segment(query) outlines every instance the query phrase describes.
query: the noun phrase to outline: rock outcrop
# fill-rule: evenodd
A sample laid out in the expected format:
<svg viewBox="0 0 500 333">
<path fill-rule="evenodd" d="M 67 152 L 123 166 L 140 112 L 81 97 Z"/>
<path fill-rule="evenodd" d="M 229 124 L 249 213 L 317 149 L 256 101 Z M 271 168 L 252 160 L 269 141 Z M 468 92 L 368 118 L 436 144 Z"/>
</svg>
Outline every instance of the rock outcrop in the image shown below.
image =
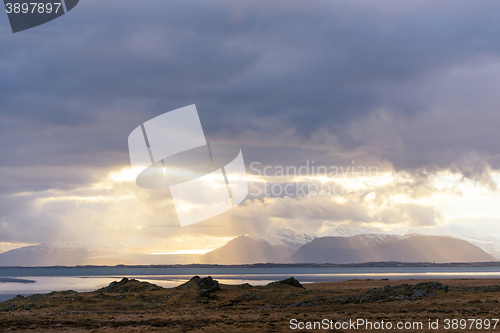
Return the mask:
<svg viewBox="0 0 500 333">
<path fill-rule="evenodd" d="M 294 287 L 300 288 L 304 288 L 300 282 L 293 277 L 291 277 L 289 278 L 284 280 L 272 282 L 267 285 L 267 286 L 286 285 L 290 285 Z"/>
<path fill-rule="evenodd" d="M 422 282 L 415 285 L 404 284 L 393 286 L 386 286 L 382 288 L 375 288 L 371 291 L 364 293 L 355 295 L 336 298 L 330 301 L 333 303 L 343 304 L 356 303 L 354 304 L 363 303 L 387 302 L 389 301 L 414 300 L 422 297 L 433 296 L 439 291 L 443 291 L 448 292 L 448 287 L 438 282 Z"/>
</svg>

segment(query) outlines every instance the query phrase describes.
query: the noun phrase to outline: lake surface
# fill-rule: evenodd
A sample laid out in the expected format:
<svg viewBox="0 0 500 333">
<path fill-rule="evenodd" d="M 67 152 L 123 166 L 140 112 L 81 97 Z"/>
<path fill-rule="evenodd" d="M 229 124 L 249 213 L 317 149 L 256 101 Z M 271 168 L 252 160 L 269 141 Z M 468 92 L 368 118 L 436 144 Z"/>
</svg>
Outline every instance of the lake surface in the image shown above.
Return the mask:
<svg viewBox="0 0 500 333">
<path fill-rule="evenodd" d="M 293 276 L 303 283 L 337 281 L 344 281 L 352 279 L 388 279 L 392 280 L 411 279 L 481 278 L 500 278 L 500 267 L 264 267 L 247 267 L 241 268 L 219 267 L 188 267 L 169 268 L 146 267 L 141 268 L 133 267 L 50 267 L 46 268 L 0 268 L 0 302 L 20 294 L 27 295 L 38 293 L 48 293 L 52 291 L 72 290 L 80 292 L 96 290 L 124 277 L 138 279 L 166 287 L 174 287 L 189 280 L 193 275 L 206 276 L 210 275 L 221 283 L 228 284 L 234 284 L 249 283 L 253 285 L 263 285 L 273 281 L 280 280 Z"/>
</svg>

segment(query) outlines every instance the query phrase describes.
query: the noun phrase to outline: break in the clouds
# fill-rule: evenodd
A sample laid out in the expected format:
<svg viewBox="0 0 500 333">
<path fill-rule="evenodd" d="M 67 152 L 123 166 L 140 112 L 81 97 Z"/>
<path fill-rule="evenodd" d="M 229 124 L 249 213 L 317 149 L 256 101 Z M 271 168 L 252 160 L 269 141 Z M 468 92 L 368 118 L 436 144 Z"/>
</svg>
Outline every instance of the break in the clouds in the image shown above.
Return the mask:
<svg viewBox="0 0 500 333">
<path fill-rule="evenodd" d="M 320 196 L 308 201 L 298 196 L 252 196 L 244 207 L 211 222 L 222 227 L 191 229 L 191 234 L 229 237 L 273 226 L 320 230 L 325 223 L 370 223 L 380 225 L 433 226 L 455 216 L 442 206 L 422 200 L 447 193 L 451 199 L 463 195 L 455 184 L 441 188 L 434 175 L 453 175 L 461 185 L 470 180 L 494 193 L 500 153 L 498 134 L 500 96 L 496 93 L 500 78 L 500 4 L 491 0 L 478 3 L 462 1 L 349 2 L 311 1 L 210 1 L 175 1 L 89 0 L 81 3 L 71 15 L 19 34 L 0 33 L 0 192 L 0 242 L 43 242 L 78 234 L 82 228 L 91 235 L 113 232 L 117 224 L 125 238 L 133 229 L 143 237 L 184 238 L 189 233 L 145 226 L 175 223 L 168 198 L 141 202 L 140 190 L 116 181 L 96 195 L 96 188 L 111 172 L 118 172 L 129 165 L 126 136 L 143 121 L 176 108 L 196 103 L 208 140 L 232 141 L 242 145 L 246 162 L 258 161 L 265 165 L 303 165 L 308 159 L 323 165 L 377 165 L 382 174 L 394 174 L 394 180 L 409 174 L 406 188 L 399 182 L 364 186 L 364 194 L 355 193 L 338 200 Z M 0 16 L 0 29 L 8 31 L 7 15 Z"/>
</svg>

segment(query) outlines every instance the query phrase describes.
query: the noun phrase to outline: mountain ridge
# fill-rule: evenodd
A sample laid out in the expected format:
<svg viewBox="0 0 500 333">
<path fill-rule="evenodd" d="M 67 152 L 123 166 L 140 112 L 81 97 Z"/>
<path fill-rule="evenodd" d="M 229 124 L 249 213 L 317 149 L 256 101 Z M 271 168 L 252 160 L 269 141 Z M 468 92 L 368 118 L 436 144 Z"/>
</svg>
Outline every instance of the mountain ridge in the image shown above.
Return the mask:
<svg viewBox="0 0 500 333">
<path fill-rule="evenodd" d="M 409 229 L 402 235 L 388 234 L 376 228 L 366 228 L 336 228 L 319 234 L 339 235 L 333 236 L 316 237 L 309 233 L 300 234 L 288 229 L 280 229 L 271 234 L 259 234 L 238 236 L 223 246 L 205 254 L 193 255 L 156 255 L 145 253 L 143 248 L 138 252 L 126 246 L 117 246 L 93 244 L 47 244 L 31 245 L 0 253 L 0 266 L 49 266 L 58 265 L 62 266 L 87 265 L 138 265 L 191 264 L 189 263 L 230 265 L 264 263 L 295 263 L 299 262 L 312 263 L 334 262 L 345 263 L 396 261 L 404 262 L 421 261 L 438 261 L 446 259 L 451 262 L 468 260 L 489 262 L 498 259 L 494 256 L 489 256 L 485 249 L 488 241 L 494 244 L 494 240 L 479 236 L 469 231 L 462 231 L 464 238 L 444 236 L 434 236 L 441 240 L 442 249 L 422 240 L 431 235 L 421 235 L 418 229 Z M 421 253 L 429 247 L 442 254 L 433 257 L 428 253 L 419 257 L 409 253 L 405 256 L 396 256 L 392 253 L 401 253 L 408 252 L 408 248 L 413 248 L 413 253 Z M 446 256 L 446 245 L 454 248 L 456 253 L 462 253 L 464 257 Z M 420 243 L 411 241 L 404 245 L 406 239 L 422 236 Z M 335 243 L 319 245 L 325 239 L 335 239 Z M 311 249 L 316 246 L 314 255 L 306 256 L 303 254 Z M 471 250 L 476 256 L 469 256 L 462 248 Z M 383 250 L 381 246 L 392 247 L 392 252 L 387 249 Z M 477 242 L 465 239 L 467 235 Z M 368 248 L 373 254 L 362 253 L 369 252 Z M 482 246 L 477 245 L 483 240 Z M 394 242 L 404 242 L 398 245 Z M 424 232 L 431 232 L 425 228 Z M 378 253 L 376 257 L 373 253 Z"/>
<path fill-rule="evenodd" d="M 426 236 L 418 235 L 406 237 L 394 236 L 383 239 L 379 238 L 377 243 L 366 241 L 367 235 L 360 235 L 349 237 L 325 237 L 317 238 L 301 247 L 287 261 L 293 263 L 354 263 L 383 261 L 416 262 L 426 261 L 431 262 L 470 262 L 495 261 L 494 257 L 478 247 L 466 241 L 444 236 Z"/>
</svg>

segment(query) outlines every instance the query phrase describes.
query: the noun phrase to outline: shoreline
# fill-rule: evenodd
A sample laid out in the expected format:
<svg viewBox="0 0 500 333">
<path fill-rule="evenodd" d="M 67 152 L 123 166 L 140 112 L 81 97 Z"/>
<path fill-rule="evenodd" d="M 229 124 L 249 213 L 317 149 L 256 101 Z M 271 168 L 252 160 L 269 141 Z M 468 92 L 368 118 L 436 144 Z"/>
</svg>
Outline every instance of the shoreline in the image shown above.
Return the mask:
<svg viewBox="0 0 500 333">
<path fill-rule="evenodd" d="M 480 262 L 449 262 L 445 263 L 417 262 L 397 262 L 390 261 L 386 262 L 371 262 L 343 264 L 329 263 L 266 263 L 244 264 L 199 264 L 195 263 L 191 264 L 178 264 L 156 265 L 128 265 L 120 264 L 112 266 L 110 265 L 76 265 L 28 266 L 0 266 L 0 269 L 70 269 L 93 268 L 180 268 L 326 268 L 331 267 L 349 268 L 386 267 L 473 267 L 500 267 L 500 261 Z"/>
</svg>

